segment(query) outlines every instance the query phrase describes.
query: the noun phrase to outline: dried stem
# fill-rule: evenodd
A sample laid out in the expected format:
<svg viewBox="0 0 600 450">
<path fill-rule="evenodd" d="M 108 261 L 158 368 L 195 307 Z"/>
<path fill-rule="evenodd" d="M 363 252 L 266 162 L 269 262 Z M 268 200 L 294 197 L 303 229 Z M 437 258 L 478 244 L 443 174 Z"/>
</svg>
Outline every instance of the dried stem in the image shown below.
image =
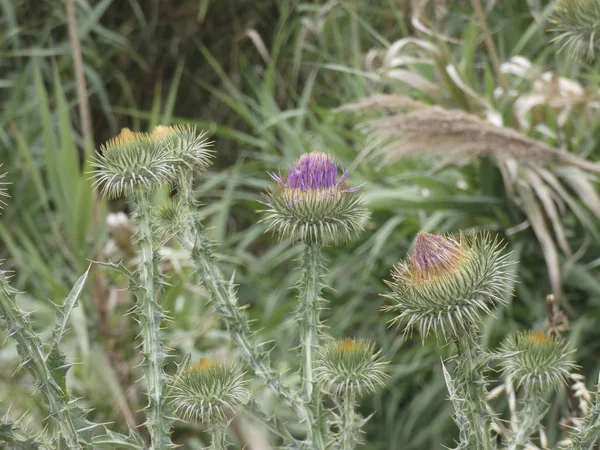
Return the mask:
<svg viewBox="0 0 600 450">
<path fill-rule="evenodd" d="M 496 47 L 490 30 L 488 26 L 484 11 L 480 0 L 471 0 L 472 6 L 483 33 L 485 42 L 493 68 L 497 78 L 499 87 L 506 91 L 508 85 L 500 68 L 500 61 Z"/>
</svg>

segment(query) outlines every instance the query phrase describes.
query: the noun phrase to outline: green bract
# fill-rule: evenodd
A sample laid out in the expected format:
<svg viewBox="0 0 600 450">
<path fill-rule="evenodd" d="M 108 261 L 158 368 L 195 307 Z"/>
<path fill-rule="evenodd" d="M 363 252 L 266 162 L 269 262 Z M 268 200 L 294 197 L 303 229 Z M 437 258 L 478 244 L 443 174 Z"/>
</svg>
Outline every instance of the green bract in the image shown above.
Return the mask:
<svg viewBox="0 0 600 450">
<path fill-rule="evenodd" d="M 247 403 L 250 399 L 250 392 L 244 387 L 243 374 L 240 366 L 232 363 L 214 361 L 202 358 L 198 363 L 185 369 L 181 374 L 173 379 L 173 386 L 171 396 L 171 403 L 177 416 L 188 422 L 211 422 L 223 420 L 228 412 L 233 411 Z"/>
<path fill-rule="evenodd" d="M 506 377 L 520 385 L 524 386 L 526 390 L 533 390 L 540 391 L 557 389 L 562 385 L 576 367 L 571 358 L 573 351 L 569 350 L 567 344 L 562 338 L 540 332 L 525 331 L 516 333 L 510 336 L 501 353 L 502 361 L 502 369 Z"/>
<path fill-rule="evenodd" d="M 361 394 L 363 390 L 374 393 L 375 389 L 384 385 L 384 380 L 387 376 L 384 371 L 386 363 L 381 360 L 379 352 L 374 352 L 374 344 L 358 339 L 341 339 L 327 343 L 319 352 L 315 372 L 316 382 L 326 391 L 335 396 L 343 395 L 348 392 Z"/>
<path fill-rule="evenodd" d="M 482 315 L 491 313 L 494 308 L 507 302 L 506 294 L 512 290 L 513 274 L 508 269 L 512 264 L 507 254 L 503 254 L 501 244 L 487 235 L 467 237 L 461 234 L 458 238 L 433 235 L 421 232 L 417 237 L 413 254 L 406 260 L 399 263 L 392 272 L 392 281 L 387 282 L 393 292 L 385 296 L 393 301 L 383 309 L 397 314 L 390 322 L 404 326 L 405 332 L 409 332 L 416 325 L 424 339 L 432 331 L 439 337 L 458 336 L 471 329 L 481 320 Z"/>
<path fill-rule="evenodd" d="M 145 133 L 136 133 L 124 128 L 119 135 L 104 144 L 94 160 L 96 167 L 94 171 L 95 185 L 101 192 L 109 197 L 116 197 L 123 194 L 129 195 L 140 189 L 147 192 L 159 186 L 170 184 L 176 177 L 181 161 L 156 140 L 152 139 Z"/>
</svg>

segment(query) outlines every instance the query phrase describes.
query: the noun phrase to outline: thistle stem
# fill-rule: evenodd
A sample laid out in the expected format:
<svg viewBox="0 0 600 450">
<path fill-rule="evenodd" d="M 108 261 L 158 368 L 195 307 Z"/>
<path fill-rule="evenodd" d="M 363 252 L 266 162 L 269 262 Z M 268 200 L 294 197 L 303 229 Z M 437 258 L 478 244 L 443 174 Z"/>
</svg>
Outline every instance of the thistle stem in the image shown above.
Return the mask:
<svg viewBox="0 0 600 450">
<path fill-rule="evenodd" d="M 257 375 L 263 378 L 266 385 L 279 395 L 282 400 L 304 420 L 312 423 L 312 416 L 305 403 L 288 388 L 282 384 L 279 375 L 275 374 L 271 367 L 268 352 L 261 349 L 259 345 L 254 341 L 247 317 L 243 310 L 238 306 L 235 292 L 231 283 L 225 281 L 214 260 L 209 240 L 204 234 L 200 221 L 196 219 L 194 224 L 190 224 L 187 231 L 179 237 L 180 242 L 191 254 L 191 258 L 197 271 L 202 275 L 202 283 L 211 295 L 211 302 L 217 314 L 224 323 L 232 339 L 236 344 L 244 359 Z"/>
<path fill-rule="evenodd" d="M 302 391 L 305 401 L 311 405 L 312 413 L 315 420 L 308 423 L 309 431 L 309 438 L 313 443 L 315 449 L 325 449 L 322 432 L 320 395 L 313 378 L 315 354 L 319 346 L 320 316 L 322 298 L 320 294 L 321 286 L 322 268 L 323 270 L 321 251 L 322 243 L 306 243 L 302 263 L 303 274 L 299 284 L 300 312 L 300 321 L 302 345 L 302 352 L 304 360 L 303 381 Z"/>
<path fill-rule="evenodd" d="M 16 292 L 10 286 L 4 273 L 0 271 L 0 316 L 7 325 L 7 335 L 13 338 L 17 343 L 17 349 L 23 361 L 22 365 L 26 367 L 34 374 L 38 386 L 49 408 L 51 417 L 57 426 L 62 440 L 69 449 L 79 449 L 83 448 L 66 400 L 66 394 L 56 382 L 46 362 L 46 357 L 42 343 L 33 330 L 26 314 L 18 308 L 14 296 Z"/>
<path fill-rule="evenodd" d="M 352 389 L 347 389 L 341 399 L 340 398 L 341 408 L 340 450 L 354 450 L 357 442 L 357 437 L 360 427 L 356 420 L 355 405 L 355 395 Z"/>
<path fill-rule="evenodd" d="M 507 450 L 518 450 L 524 448 L 528 442 L 530 437 L 535 431 L 546 412 L 548 406 L 540 392 L 526 393 L 523 402 L 523 406 L 521 410 L 518 414 L 518 425 L 511 440 L 508 445 Z"/>
<path fill-rule="evenodd" d="M 227 427 L 225 423 L 221 421 L 217 421 L 209 425 L 209 432 L 211 436 L 211 446 L 208 448 L 211 450 L 227 450 L 228 446 L 226 438 L 227 436 Z"/>
<path fill-rule="evenodd" d="M 487 409 L 486 398 L 487 392 L 485 379 L 481 371 L 486 367 L 487 359 L 477 340 L 476 332 L 472 331 L 466 333 L 456 341 L 460 360 L 456 370 L 456 377 L 459 381 L 465 397 L 465 413 L 471 425 L 471 436 L 473 448 L 479 450 L 492 450 L 496 448 L 491 437 L 492 417 Z"/>
<path fill-rule="evenodd" d="M 165 382 L 165 375 L 163 369 L 165 355 L 160 336 L 160 324 L 163 317 L 163 312 L 158 300 L 158 281 L 160 276 L 154 256 L 151 220 L 151 205 L 145 192 L 139 191 L 135 200 L 137 235 L 141 253 L 141 260 L 137 271 L 139 285 L 136 291 L 138 313 L 142 339 L 142 350 L 144 358 L 144 371 L 147 383 L 147 394 L 149 403 L 147 409 L 147 426 L 151 439 L 151 450 L 160 450 L 169 448 L 173 446 L 169 435 L 170 421 L 166 412 L 163 396 L 163 389 Z"/>
</svg>

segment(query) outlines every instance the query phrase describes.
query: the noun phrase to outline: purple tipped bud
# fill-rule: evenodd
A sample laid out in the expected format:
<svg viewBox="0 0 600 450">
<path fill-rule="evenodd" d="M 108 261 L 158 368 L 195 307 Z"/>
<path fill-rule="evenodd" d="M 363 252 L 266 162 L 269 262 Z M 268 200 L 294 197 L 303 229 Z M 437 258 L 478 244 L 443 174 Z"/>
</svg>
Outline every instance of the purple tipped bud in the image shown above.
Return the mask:
<svg viewBox="0 0 600 450">
<path fill-rule="evenodd" d="M 411 258 L 415 273 L 420 279 L 428 279 L 432 276 L 448 270 L 452 269 L 460 259 L 461 253 L 461 248 L 457 243 L 446 237 L 422 232 L 417 235 L 414 252 Z"/>
<path fill-rule="evenodd" d="M 333 188 L 342 186 L 346 177 L 345 173 L 338 181 L 338 169 L 335 163 L 331 157 L 324 153 L 315 151 L 301 156 L 292 169 L 288 171 L 287 179 L 283 181 L 282 177 L 273 177 L 279 182 L 286 187 L 305 191 L 310 190 Z"/>
</svg>

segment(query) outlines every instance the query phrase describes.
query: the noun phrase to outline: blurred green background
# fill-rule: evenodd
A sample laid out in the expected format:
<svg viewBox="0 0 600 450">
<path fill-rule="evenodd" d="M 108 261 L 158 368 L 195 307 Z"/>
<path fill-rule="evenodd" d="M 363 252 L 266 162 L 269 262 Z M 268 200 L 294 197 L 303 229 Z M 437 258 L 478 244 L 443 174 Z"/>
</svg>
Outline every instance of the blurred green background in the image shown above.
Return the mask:
<svg viewBox="0 0 600 450">
<path fill-rule="evenodd" d="M 600 279 L 599 139 L 600 79 L 597 62 L 575 61 L 552 44 L 551 1 L 347 0 L 327 1 L 245 0 L 75 0 L 75 10 L 95 148 L 125 127 L 146 132 L 158 124 L 191 124 L 209 131 L 215 141 L 216 166 L 197 180 L 196 191 L 225 275 L 235 274 L 240 295 L 262 336 L 274 343 L 273 360 L 293 380 L 296 366 L 287 350 L 297 344 L 297 328 L 289 323 L 295 300 L 299 248 L 276 241 L 259 221 L 260 193 L 270 182 L 268 172 L 284 169 L 303 153 L 315 149 L 330 152 L 341 166 L 351 168 L 350 182 L 361 185 L 372 215 L 362 234 L 347 244 L 328 247 L 326 325 L 333 336 L 359 336 L 376 341 L 391 362 L 388 388 L 362 401 L 363 414 L 376 411 L 366 427 L 366 448 L 395 450 L 434 449 L 452 445 L 456 437 L 439 358 L 450 353 L 432 339 L 422 343 L 417 336 L 404 339 L 381 310 L 391 267 L 408 253 L 417 232 L 487 231 L 504 239 L 519 264 L 515 298 L 482 328 L 483 343 L 493 349 L 512 330 L 544 327 L 547 313 L 546 295 L 553 294 L 570 321 L 566 336 L 577 349 L 576 358 L 590 390 L 600 368 Z M 107 204 L 94 198 L 84 160 L 92 147 L 85 145 L 65 2 L 58 0 L 0 0 L 0 162 L 8 175 L 10 200 L 0 219 L 0 254 L 5 269 L 12 270 L 22 308 L 33 312 L 37 330 L 47 337 L 54 317 L 53 301 L 59 304 L 92 260 L 133 260 L 126 204 L 121 199 Z M 125 314 L 133 304 L 122 278 L 97 266 L 83 303 L 74 311 L 65 350 L 76 365 L 69 373 L 69 385 L 95 421 L 140 424 L 142 420 L 135 321 Z M 171 318 L 164 333 L 173 356 L 169 372 L 182 354 L 236 354 L 180 249 L 166 245 L 162 263 L 171 284 L 162 301 Z M 21 370 L 14 343 L 7 340 L 0 349 L 0 413 L 15 418 L 25 414 L 32 429 L 41 430 L 47 411 L 29 375 Z M 559 423 L 577 408 L 573 395 L 567 388 L 556 399 L 546 419 L 548 440 L 556 443 L 566 429 Z M 173 439 L 191 449 L 206 444 L 200 428 L 178 425 Z M 262 448 L 248 430 L 249 418 L 242 418 L 233 425 L 236 448 Z M 261 402 L 285 417 L 270 394 L 258 382 L 253 385 Z M 489 131 L 477 117 L 497 125 Z M 494 403 L 500 412 L 505 404 L 501 398 Z M 157 202 L 169 192 L 158 192 Z"/>
</svg>

